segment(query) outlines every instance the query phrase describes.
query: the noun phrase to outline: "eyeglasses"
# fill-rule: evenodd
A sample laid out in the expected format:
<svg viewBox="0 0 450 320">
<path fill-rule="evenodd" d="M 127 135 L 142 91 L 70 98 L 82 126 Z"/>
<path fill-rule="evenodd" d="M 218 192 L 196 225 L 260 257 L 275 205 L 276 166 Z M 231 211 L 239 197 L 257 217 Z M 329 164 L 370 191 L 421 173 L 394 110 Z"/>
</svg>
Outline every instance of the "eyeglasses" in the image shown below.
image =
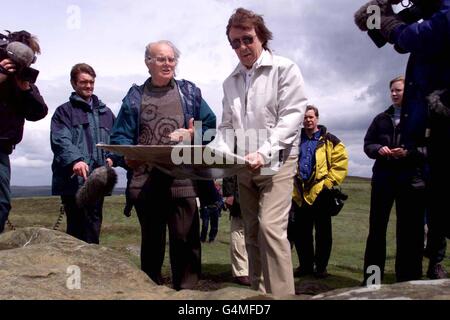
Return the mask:
<svg viewBox="0 0 450 320">
<path fill-rule="evenodd" d="M 162 64 L 161 65 L 167 62 L 167 64 L 175 64 L 177 60 L 173 57 L 165 57 L 161 56 L 153 57 L 147 56 L 147 59 L 151 61 L 151 60 L 155 60 L 158 64 Z"/>
<path fill-rule="evenodd" d="M 256 36 L 243 36 L 243 37 L 239 39 L 240 38 L 235 39 L 230 42 L 232 48 L 235 49 L 235 50 L 240 48 L 241 46 L 241 42 L 245 45 L 249 45 L 253 43 L 254 41 L 254 37 Z"/>
</svg>

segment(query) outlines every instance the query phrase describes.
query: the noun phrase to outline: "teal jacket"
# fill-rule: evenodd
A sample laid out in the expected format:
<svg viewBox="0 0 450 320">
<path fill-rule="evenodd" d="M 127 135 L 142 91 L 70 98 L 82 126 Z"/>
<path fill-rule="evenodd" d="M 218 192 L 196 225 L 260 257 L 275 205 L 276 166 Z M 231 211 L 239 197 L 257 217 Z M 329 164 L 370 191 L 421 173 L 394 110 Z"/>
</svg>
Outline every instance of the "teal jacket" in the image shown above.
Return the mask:
<svg viewBox="0 0 450 320">
<path fill-rule="evenodd" d="M 109 136 L 114 122 L 115 116 L 109 108 L 94 95 L 92 96 L 93 102 L 93 111 L 87 103 L 74 93 L 72 93 L 70 100 L 66 103 L 58 107 L 52 117 L 50 137 L 51 143 L 51 148 L 54 154 L 52 165 L 53 176 L 52 179 L 52 195 L 75 195 L 79 187 L 83 185 L 84 181 L 82 177 L 73 177 L 73 164 L 79 161 L 85 161 L 89 166 L 90 173 L 96 168 L 105 165 L 106 156 L 104 151 L 96 147 L 96 143 L 109 143 Z"/>
</svg>

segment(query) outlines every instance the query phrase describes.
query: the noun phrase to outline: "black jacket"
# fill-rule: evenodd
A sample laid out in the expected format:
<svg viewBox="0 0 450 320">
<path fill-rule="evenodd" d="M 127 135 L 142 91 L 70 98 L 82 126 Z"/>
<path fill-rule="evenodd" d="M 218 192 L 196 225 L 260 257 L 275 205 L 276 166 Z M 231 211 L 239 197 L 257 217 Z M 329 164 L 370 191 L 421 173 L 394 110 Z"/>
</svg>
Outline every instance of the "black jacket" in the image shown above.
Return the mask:
<svg viewBox="0 0 450 320">
<path fill-rule="evenodd" d="M 417 169 L 422 165 L 421 161 L 422 156 L 417 152 L 413 151 L 409 151 L 406 157 L 398 159 L 381 156 L 378 151 L 381 147 L 386 146 L 390 148 L 405 147 L 400 144 L 401 135 L 400 124 L 395 126 L 393 118 L 394 112 L 394 107 L 390 106 L 389 108 L 375 117 L 368 129 L 364 139 L 364 151 L 368 157 L 375 160 L 373 168 L 373 173 L 389 172 L 406 177 L 417 174 Z"/>
<path fill-rule="evenodd" d="M 48 108 L 39 92 L 38 88 L 35 85 L 31 84 L 31 90 L 27 91 L 23 91 L 18 88 L 12 80 L 8 79 L 0 84 L 0 152 L 11 154 L 16 144 L 18 144 L 22 139 L 25 120 L 33 121 L 37 121 L 45 117 L 48 112 Z"/>
<path fill-rule="evenodd" d="M 234 200 L 233 204 L 230 208 L 226 208 L 230 210 L 230 215 L 234 217 L 241 217 L 240 201 L 239 197 L 238 186 L 237 177 L 235 176 L 233 177 L 229 177 L 223 178 L 222 187 L 222 192 L 224 197 L 228 197 L 233 196 Z"/>
</svg>

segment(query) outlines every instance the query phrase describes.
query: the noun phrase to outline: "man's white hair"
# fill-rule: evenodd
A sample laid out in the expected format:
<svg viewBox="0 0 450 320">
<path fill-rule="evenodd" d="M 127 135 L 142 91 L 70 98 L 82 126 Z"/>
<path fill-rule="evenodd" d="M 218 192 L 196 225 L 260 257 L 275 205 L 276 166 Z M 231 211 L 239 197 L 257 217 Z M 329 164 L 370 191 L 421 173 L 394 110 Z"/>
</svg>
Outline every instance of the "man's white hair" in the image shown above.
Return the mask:
<svg viewBox="0 0 450 320">
<path fill-rule="evenodd" d="M 172 49 L 174 53 L 174 57 L 176 61 L 177 64 L 181 53 L 177 47 L 170 41 L 166 40 L 160 40 L 158 41 L 149 43 L 146 47 L 145 52 L 145 58 L 147 59 L 151 57 L 151 50 L 152 46 L 160 44 L 165 44 L 172 48 Z"/>
</svg>

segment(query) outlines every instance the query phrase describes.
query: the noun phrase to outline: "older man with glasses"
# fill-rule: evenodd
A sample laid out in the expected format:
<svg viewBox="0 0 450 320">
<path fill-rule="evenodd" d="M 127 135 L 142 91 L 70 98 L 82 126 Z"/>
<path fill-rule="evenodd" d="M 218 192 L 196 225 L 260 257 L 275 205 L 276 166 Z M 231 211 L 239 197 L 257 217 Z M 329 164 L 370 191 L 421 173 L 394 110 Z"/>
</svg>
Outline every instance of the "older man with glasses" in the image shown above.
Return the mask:
<svg viewBox="0 0 450 320">
<path fill-rule="evenodd" d="M 232 152 L 236 141 L 237 153 L 244 156 L 249 164 L 249 170 L 238 177 L 242 212 L 245 225 L 246 243 L 249 256 L 249 275 L 254 289 L 280 296 L 295 293 L 290 244 L 287 238 L 287 229 L 298 151 L 299 128 L 302 120 L 302 114 L 307 104 L 302 75 L 297 65 L 288 59 L 273 54 L 268 47 L 268 41 L 272 39 L 272 34 L 266 26 L 262 17 L 246 9 L 240 8 L 230 17 L 226 31 L 228 39 L 240 62 L 236 68 L 224 82 L 223 115 L 217 139 L 210 145 L 220 151 Z M 244 133 L 244 140 L 238 133 Z"/>
<path fill-rule="evenodd" d="M 199 218 L 196 201 L 197 193 L 196 184 L 191 180 L 184 180 L 172 178 L 156 168 L 152 168 L 149 164 L 133 160 L 116 158 L 115 165 L 121 165 L 128 169 L 127 205 L 125 214 L 129 215 L 132 205 L 135 206 L 141 227 L 141 268 L 156 284 L 163 284 L 161 270 L 164 259 L 166 242 L 166 224 L 169 229 L 170 257 L 173 287 L 177 290 L 193 288 L 199 279 L 201 268 L 201 249 L 199 229 Z M 175 80 L 175 69 L 178 63 L 180 52 L 171 42 L 164 40 L 148 44 L 145 51 L 145 62 L 151 76 L 142 86 L 133 85 L 124 99 L 118 117 L 111 134 L 111 144 L 122 145 L 168 145 L 180 142 L 178 137 L 193 138 L 193 121 L 202 121 L 202 130 L 216 129 L 216 117 L 202 97 L 199 88 L 187 80 Z"/>
</svg>

